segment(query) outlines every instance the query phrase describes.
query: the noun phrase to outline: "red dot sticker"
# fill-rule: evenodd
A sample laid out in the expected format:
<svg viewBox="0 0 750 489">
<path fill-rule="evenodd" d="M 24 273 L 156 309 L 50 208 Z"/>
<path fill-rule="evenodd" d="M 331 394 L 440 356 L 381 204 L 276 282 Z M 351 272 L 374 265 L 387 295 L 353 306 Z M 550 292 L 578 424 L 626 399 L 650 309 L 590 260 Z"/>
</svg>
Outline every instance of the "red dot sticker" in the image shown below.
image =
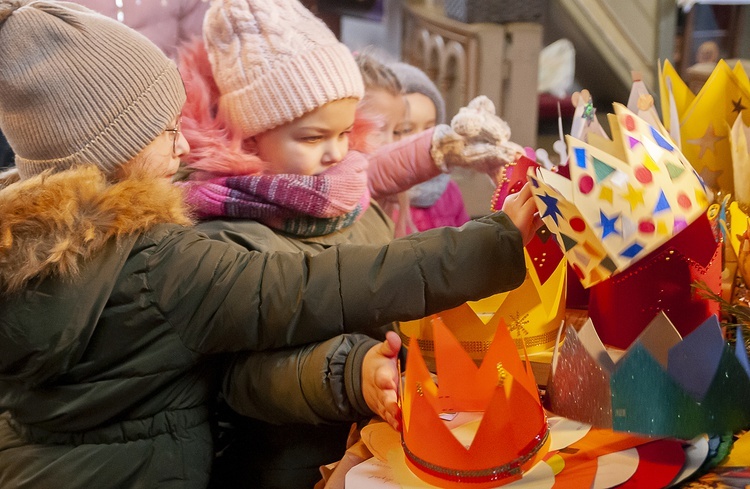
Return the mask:
<svg viewBox="0 0 750 489">
<path fill-rule="evenodd" d="M 644 234 L 650 234 L 654 233 L 655 229 L 655 224 L 650 220 L 644 220 L 639 222 L 638 227 L 639 231 Z"/>
<path fill-rule="evenodd" d="M 581 193 L 586 194 L 590 193 L 594 187 L 594 182 L 593 178 L 589 175 L 585 175 L 580 178 L 579 183 L 579 189 Z"/>
<path fill-rule="evenodd" d="M 628 115 L 626 115 L 624 119 L 625 126 L 628 131 L 634 131 L 635 129 L 635 121 L 632 116 Z"/>
<path fill-rule="evenodd" d="M 635 170 L 635 176 L 638 181 L 643 184 L 648 184 L 652 182 L 653 178 L 652 172 L 645 167 L 641 166 Z"/>
<path fill-rule="evenodd" d="M 582 218 L 578 217 L 574 217 L 570 219 L 569 223 L 572 229 L 578 233 L 583 232 L 586 228 L 586 224 L 585 222 Z"/>
<path fill-rule="evenodd" d="M 684 192 L 680 192 L 677 197 L 677 201 L 679 206 L 684 209 L 689 209 L 692 207 L 692 203 L 690 199 Z"/>
</svg>

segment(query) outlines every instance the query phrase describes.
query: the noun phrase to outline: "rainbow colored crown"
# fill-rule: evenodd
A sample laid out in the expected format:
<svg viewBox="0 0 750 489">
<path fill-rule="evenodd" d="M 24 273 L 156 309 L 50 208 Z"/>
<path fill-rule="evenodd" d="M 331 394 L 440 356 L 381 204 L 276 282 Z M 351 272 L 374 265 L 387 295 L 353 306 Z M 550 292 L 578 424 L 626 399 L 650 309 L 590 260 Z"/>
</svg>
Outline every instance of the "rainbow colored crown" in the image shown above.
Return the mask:
<svg viewBox="0 0 750 489">
<path fill-rule="evenodd" d="M 440 319 L 433 319 L 438 384 L 434 381 L 417 345 L 409 348 L 404 382 L 401 386 L 402 440 L 407 466 L 421 479 L 441 487 L 467 487 L 478 488 L 493 487 L 517 479 L 547 453 L 549 445 L 549 428 L 529 362 L 522 363 L 513 340 L 504 325 L 500 325 L 480 367 L 475 364 Z M 476 413 L 481 417 L 473 439 L 460 441 L 440 417 L 459 413 Z"/>
<path fill-rule="evenodd" d="M 547 391 L 549 409 L 556 414 L 604 428 L 654 436 L 690 439 L 704 433 L 714 436 L 750 427 L 750 367 L 740 332 L 734 352 L 723 338 L 717 316 L 712 316 L 683 339 L 666 316 L 661 312 L 618 360 L 604 348 L 590 320 L 578 331 L 568 325 L 565 341 L 554 356 Z"/>
<path fill-rule="evenodd" d="M 699 176 L 668 137 L 620 104 L 614 104 L 615 114 L 609 114 L 612 140 L 590 134 L 588 144 L 571 136 L 567 137 L 570 179 L 542 168 L 537 169 L 536 175 L 528 175 L 542 219 L 555 235 L 569 262 L 585 287 L 590 287 L 625 269 L 665 243 L 704 213 L 708 204 L 706 190 Z"/>
<path fill-rule="evenodd" d="M 750 81 L 741 63 L 737 62 L 733 69 L 722 59 L 718 63 L 697 95 L 692 92 L 668 60 L 659 71 L 660 97 L 664 124 L 687 159 L 701 176 L 710 189 L 730 195 L 740 188 L 734 182 L 730 144 L 730 129 L 738 118 L 742 119 L 745 125 L 750 125 Z"/>
</svg>

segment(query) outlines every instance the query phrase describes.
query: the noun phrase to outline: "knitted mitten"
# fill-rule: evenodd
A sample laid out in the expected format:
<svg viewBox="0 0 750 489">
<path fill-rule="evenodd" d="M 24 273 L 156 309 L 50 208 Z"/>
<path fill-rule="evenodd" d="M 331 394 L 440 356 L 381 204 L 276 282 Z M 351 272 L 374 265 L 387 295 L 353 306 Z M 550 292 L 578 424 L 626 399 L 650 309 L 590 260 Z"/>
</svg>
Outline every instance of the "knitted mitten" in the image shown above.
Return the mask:
<svg viewBox="0 0 750 489">
<path fill-rule="evenodd" d="M 495 178 L 502 167 L 524 152 L 521 146 L 510 141 L 510 129 L 507 123 L 495 114 L 494 104 L 485 95 L 474 98 L 466 107 L 461 108 L 452 120 L 450 126 L 443 124 L 436 126 L 432 140 L 431 153 L 433 160 L 447 172 L 453 167 L 466 167 L 486 173 Z"/>
</svg>

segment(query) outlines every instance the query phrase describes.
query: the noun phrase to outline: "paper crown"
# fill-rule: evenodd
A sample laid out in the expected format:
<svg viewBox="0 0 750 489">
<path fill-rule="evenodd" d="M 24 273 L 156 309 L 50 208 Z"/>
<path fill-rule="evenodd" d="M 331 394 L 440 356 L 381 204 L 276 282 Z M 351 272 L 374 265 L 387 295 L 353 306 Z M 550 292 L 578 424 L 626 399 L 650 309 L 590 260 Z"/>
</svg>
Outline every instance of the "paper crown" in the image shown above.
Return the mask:
<svg viewBox="0 0 750 489">
<path fill-rule="evenodd" d="M 694 283 L 703 282 L 712 292 L 720 293 L 722 286 L 722 245 L 715 238 L 713 228 L 705 212 L 685 229 L 645 257 L 632 265 L 625 271 L 595 285 L 589 289 L 588 312 L 602 341 L 608 345 L 623 349 L 628 347 L 647 326 L 656 314 L 664 310 L 681 335 L 687 335 L 711 315 L 719 313 L 719 304 L 692 287 Z"/>
<path fill-rule="evenodd" d="M 734 192 L 732 195 L 745 214 L 750 214 L 750 148 L 749 144 L 750 140 L 750 127 L 744 122 L 742 117 L 737 117 L 731 129 L 729 136 L 731 157 L 734 182 Z M 747 105 L 750 107 L 750 100 Z"/>
<path fill-rule="evenodd" d="M 734 181 L 729 133 L 737 118 L 741 118 L 746 126 L 750 124 L 750 81 L 741 63 L 737 62 L 732 70 L 724 60 L 720 60 L 697 95 L 692 92 L 668 60 L 659 71 L 660 98 L 664 124 L 687 159 L 701 176 L 709 188 L 727 194 L 731 194 L 740 188 Z"/>
<path fill-rule="evenodd" d="M 556 236 L 569 262 L 586 288 L 621 272 L 665 243 L 704 213 L 708 205 L 706 191 L 700 178 L 677 148 L 660 132 L 620 104 L 614 104 L 615 114 L 609 114 L 612 141 L 589 133 L 589 144 L 567 136 L 570 180 L 543 168 L 538 168 L 535 175 L 528 175 L 542 219 Z"/>
<path fill-rule="evenodd" d="M 548 408 L 556 414 L 599 427 L 651 436 L 691 439 L 701 434 L 718 435 L 750 427 L 750 368 L 741 336 L 734 351 L 724 340 L 717 317 L 713 316 L 683 339 L 663 312 L 657 316 L 618 360 L 604 348 L 590 320 L 578 331 L 567 325 L 566 340 L 553 357 L 552 367 L 547 389 Z"/>
<path fill-rule="evenodd" d="M 476 488 L 495 487 L 518 478 L 546 454 L 549 447 L 549 429 L 530 364 L 521 361 L 514 342 L 504 325 L 500 325 L 480 367 L 475 364 L 440 319 L 433 319 L 438 381 L 437 385 L 423 359 L 420 348 L 416 345 L 409 348 L 404 379 L 400 392 L 402 415 L 402 441 L 407 465 L 420 479 L 440 487 L 469 487 Z M 472 441 L 460 442 L 441 419 L 440 414 L 476 412 L 482 416 Z"/>
<path fill-rule="evenodd" d="M 567 265 L 560 249 L 545 228 L 539 234 L 530 242 L 525 251 L 527 275 L 521 286 L 509 292 L 499 294 L 477 301 L 467 303 L 439 314 L 442 321 L 457 339 L 464 349 L 476 363 L 481 362 L 489 347 L 498 328 L 507 323 L 517 349 L 522 350 L 525 346 L 529 354 L 551 350 L 555 343 L 558 329 L 565 316 L 565 292 Z M 432 322 L 436 314 L 430 317 L 399 323 L 401 334 L 410 340 L 415 340 L 423 352 L 429 369 L 435 371 L 434 355 L 435 351 Z M 538 235 L 546 235 L 547 240 Z"/>
</svg>

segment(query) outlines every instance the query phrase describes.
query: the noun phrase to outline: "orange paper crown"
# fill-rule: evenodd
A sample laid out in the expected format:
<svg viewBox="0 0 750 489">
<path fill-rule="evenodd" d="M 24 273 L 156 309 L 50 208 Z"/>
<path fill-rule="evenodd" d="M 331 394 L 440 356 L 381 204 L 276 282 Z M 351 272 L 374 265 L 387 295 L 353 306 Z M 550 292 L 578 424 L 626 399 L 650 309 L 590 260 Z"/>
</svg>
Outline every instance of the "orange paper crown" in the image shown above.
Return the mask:
<svg viewBox="0 0 750 489">
<path fill-rule="evenodd" d="M 498 329 L 481 365 L 476 365 L 438 317 L 433 322 L 438 381 L 437 385 L 424 361 L 419 346 L 415 344 L 409 348 L 405 377 L 401 392 L 403 422 L 402 441 L 407 465 L 421 479 L 441 487 L 466 487 L 479 488 L 494 487 L 518 478 L 546 454 L 549 446 L 548 425 L 529 362 L 522 363 L 514 342 L 504 324 Z M 461 443 L 441 419 L 441 413 L 478 412 L 482 414 L 476 434 L 468 446 Z"/>
</svg>

